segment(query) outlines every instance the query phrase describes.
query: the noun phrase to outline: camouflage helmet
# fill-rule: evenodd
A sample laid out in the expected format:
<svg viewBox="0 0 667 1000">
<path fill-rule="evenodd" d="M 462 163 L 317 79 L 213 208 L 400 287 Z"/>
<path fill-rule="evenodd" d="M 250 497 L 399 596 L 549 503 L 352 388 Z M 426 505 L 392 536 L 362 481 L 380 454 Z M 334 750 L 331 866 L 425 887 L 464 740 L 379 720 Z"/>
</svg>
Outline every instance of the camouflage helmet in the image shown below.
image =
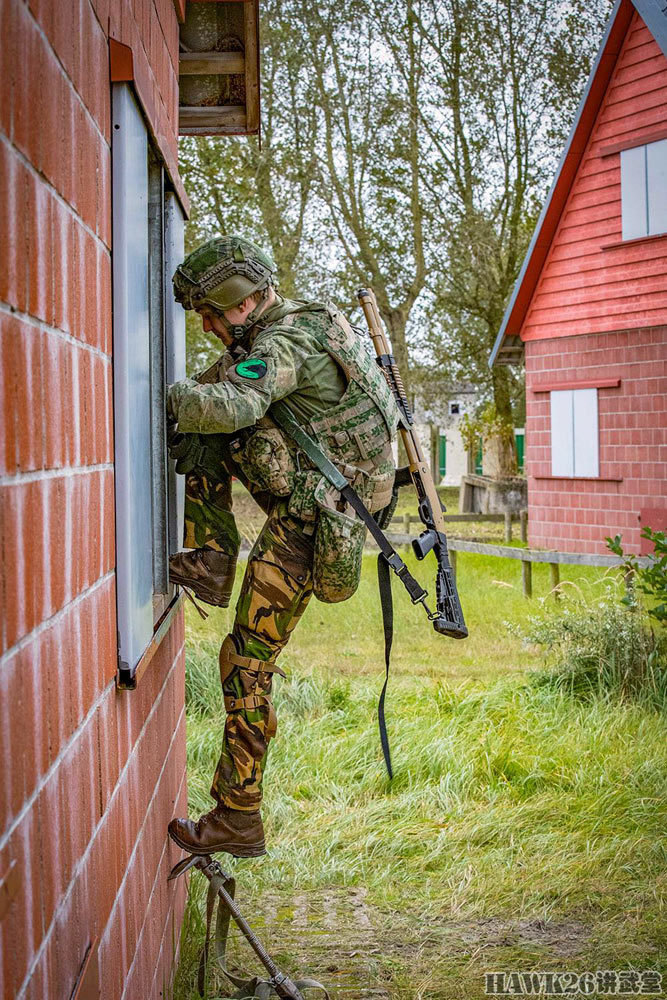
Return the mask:
<svg viewBox="0 0 667 1000">
<path fill-rule="evenodd" d="M 236 235 L 213 238 L 190 253 L 176 270 L 173 279 L 175 297 L 187 310 L 209 306 L 220 312 L 233 308 L 254 292 L 273 284 L 272 276 L 276 268 L 270 256 L 250 240 Z"/>
</svg>

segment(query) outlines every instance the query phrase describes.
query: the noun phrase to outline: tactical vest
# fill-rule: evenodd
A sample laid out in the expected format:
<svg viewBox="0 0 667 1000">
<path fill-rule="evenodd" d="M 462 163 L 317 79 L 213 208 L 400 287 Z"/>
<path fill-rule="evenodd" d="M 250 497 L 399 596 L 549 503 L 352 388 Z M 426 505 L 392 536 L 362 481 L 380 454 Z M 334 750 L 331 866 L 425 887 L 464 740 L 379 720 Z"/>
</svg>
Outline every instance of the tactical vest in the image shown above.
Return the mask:
<svg viewBox="0 0 667 1000">
<path fill-rule="evenodd" d="M 370 349 L 370 341 L 355 331 L 341 312 L 332 305 L 308 304 L 278 320 L 282 327 L 296 323 L 300 312 L 325 312 L 330 320 L 318 336 L 322 347 L 342 369 L 347 381 L 347 388 L 339 403 L 320 417 L 311 420 L 305 430 L 313 436 L 326 455 L 338 466 L 362 497 L 371 511 L 380 510 L 390 502 L 395 469 L 392 450 L 392 443 L 399 417 L 393 395 Z M 283 400 L 289 407 L 289 396 Z"/>
</svg>

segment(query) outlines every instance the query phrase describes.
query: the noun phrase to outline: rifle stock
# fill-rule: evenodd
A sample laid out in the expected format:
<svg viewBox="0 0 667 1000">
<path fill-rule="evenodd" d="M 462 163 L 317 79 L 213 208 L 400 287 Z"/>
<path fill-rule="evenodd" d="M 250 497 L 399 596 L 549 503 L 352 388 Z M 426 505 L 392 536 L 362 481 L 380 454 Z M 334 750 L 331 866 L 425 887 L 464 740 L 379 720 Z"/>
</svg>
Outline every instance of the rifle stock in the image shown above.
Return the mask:
<svg viewBox="0 0 667 1000">
<path fill-rule="evenodd" d="M 449 560 L 442 505 L 414 428 L 412 414 L 400 373 L 391 352 L 391 348 L 383 328 L 374 293 L 371 289 L 360 289 L 357 294 L 366 319 L 379 364 L 395 397 L 401 417 L 399 429 L 407 457 L 410 476 L 417 492 L 419 516 L 426 529 L 412 543 L 415 554 L 421 561 L 432 549 L 437 560 L 436 593 L 437 613 L 431 617 L 436 632 L 455 638 L 465 638 L 468 634 L 451 565 Z"/>
</svg>

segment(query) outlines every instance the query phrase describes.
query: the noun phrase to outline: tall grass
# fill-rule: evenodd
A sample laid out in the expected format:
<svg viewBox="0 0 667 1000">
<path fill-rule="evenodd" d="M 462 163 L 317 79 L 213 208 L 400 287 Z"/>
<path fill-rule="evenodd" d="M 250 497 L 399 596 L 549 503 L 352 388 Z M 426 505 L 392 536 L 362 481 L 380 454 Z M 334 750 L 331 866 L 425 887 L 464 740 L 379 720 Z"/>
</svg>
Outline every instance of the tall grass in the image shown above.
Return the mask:
<svg viewBox="0 0 667 1000">
<path fill-rule="evenodd" d="M 603 591 L 588 599 L 568 601 L 562 610 L 533 617 L 527 627 L 515 627 L 515 633 L 543 648 L 550 669 L 538 676 L 538 683 L 556 687 L 574 696 L 598 698 L 608 696 L 630 699 L 663 711 L 667 709 L 667 632 L 659 625 L 654 627 L 641 604 L 634 601 L 628 605 L 619 601 L 618 587 L 607 585 Z"/>
<path fill-rule="evenodd" d="M 275 685 L 279 732 L 271 748 L 265 787 L 264 816 L 270 855 L 252 864 L 229 862 L 238 871 L 249 912 L 293 972 L 301 964 L 331 982 L 331 957 L 355 953 L 358 930 L 341 909 L 324 958 L 318 958 L 318 937 L 290 930 L 290 916 L 277 923 L 267 900 L 278 898 L 288 914 L 294 898 L 343 900 L 346 893 L 363 890 L 370 919 L 377 932 L 375 952 L 363 957 L 364 982 L 400 998 L 482 996 L 482 971 L 493 968 L 564 967 L 562 954 L 551 953 L 542 943 L 510 945 L 500 933 L 489 945 L 491 921 L 584 929 L 567 968 L 653 967 L 661 961 L 655 949 L 667 943 L 665 912 L 667 747 L 662 716 L 636 701 L 601 697 L 573 698 L 566 685 L 533 681 L 541 662 L 538 650 L 506 632 L 505 619 L 530 625 L 535 606 L 524 600 L 515 566 L 475 556 L 459 557 L 459 581 L 472 638 L 462 644 L 438 638 L 398 591 L 396 651 L 386 713 L 396 774 L 391 783 L 385 775 L 377 732 L 377 699 L 382 680 L 381 631 L 372 564 L 366 562 L 360 595 L 343 607 L 310 607 L 283 658 L 290 678 Z M 193 815 L 211 807 L 208 788 L 219 749 L 223 722 L 216 651 L 230 619 L 228 612 L 216 612 L 202 627 L 190 618 L 187 685 L 189 791 Z M 202 886 L 196 885 L 190 902 L 176 997 L 192 998 L 196 948 L 201 942 Z M 605 589 L 597 574 L 571 574 L 576 587 Z M 549 587 L 547 572 L 535 576 L 536 590 L 546 597 Z M 362 997 L 361 973 L 356 986 L 333 996 Z"/>
</svg>

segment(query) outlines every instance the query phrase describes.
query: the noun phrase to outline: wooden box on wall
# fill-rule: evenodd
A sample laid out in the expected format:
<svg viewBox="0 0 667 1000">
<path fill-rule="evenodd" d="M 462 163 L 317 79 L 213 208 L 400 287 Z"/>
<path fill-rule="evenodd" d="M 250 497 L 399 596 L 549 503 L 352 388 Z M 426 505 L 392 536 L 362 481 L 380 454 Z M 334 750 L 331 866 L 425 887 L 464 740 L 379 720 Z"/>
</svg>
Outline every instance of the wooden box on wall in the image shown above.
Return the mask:
<svg viewBox="0 0 667 1000">
<path fill-rule="evenodd" d="M 259 0 L 188 0 L 185 9 L 185 19 L 180 28 L 179 85 L 179 134 L 184 135 L 247 135 L 260 133 L 259 82 L 259 40 L 258 36 Z"/>
</svg>

